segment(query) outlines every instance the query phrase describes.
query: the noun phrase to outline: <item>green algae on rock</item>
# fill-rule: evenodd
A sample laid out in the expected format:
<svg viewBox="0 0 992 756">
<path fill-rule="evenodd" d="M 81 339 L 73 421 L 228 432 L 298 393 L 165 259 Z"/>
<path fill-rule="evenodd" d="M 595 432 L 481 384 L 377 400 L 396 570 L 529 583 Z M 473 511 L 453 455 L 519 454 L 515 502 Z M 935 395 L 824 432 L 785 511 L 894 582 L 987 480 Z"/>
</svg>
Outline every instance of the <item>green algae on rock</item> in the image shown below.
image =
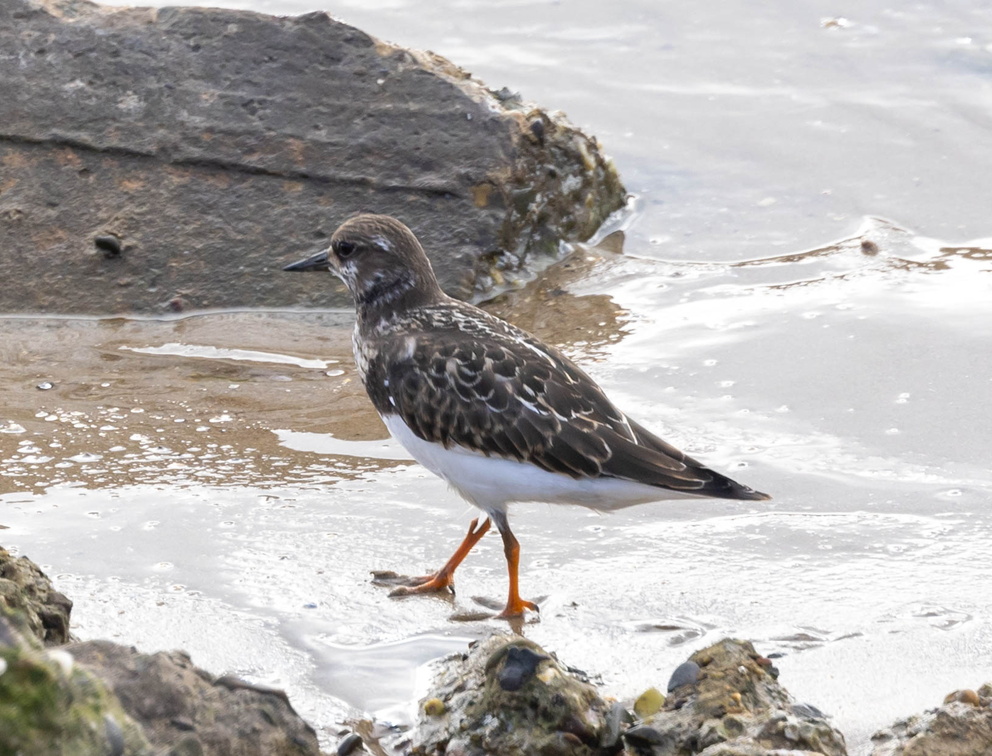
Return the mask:
<svg viewBox="0 0 992 756">
<path fill-rule="evenodd" d="M 112 756 L 150 756 L 152 749 L 139 727 L 124 712 L 119 703 L 102 682 L 74 661 L 69 654 L 61 650 L 44 650 L 35 640 L 21 634 L 10 620 L 6 609 L 0 608 L 0 753 L 22 756 L 92 756 L 97 753 Z"/>
<path fill-rule="evenodd" d="M 595 687 L 580 678 L 535 644 L 518 636 L 496 635 L 474 644 L 467 655 L 446 659 L 427 699 L 441 700 L 445 712 L 433 716 L 425 712 L 423 705 L 412 739 L 411 753 L 415 756 L 437 756 L 441 754 L 520 756 L 543 754 L 547 756 L 594 756 L 602 753 L 602 744 L 609 731 L 607 719 L 612 705 L 601 697 Z"/>
</svg>

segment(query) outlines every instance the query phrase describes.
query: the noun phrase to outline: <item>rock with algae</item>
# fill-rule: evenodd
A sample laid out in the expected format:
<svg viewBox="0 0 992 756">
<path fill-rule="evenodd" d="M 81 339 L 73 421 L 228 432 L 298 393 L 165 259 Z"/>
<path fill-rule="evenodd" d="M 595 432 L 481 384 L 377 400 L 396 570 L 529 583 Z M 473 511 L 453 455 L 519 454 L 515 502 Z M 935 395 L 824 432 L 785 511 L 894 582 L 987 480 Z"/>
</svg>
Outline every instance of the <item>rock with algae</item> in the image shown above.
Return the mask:
<svg viewBox="0 0 992 756">
<path fill-rule="evenodd" d="M 71 656 L 62 650 L 46 650 L 28 634 L 21 631 L 26 625 L 22 616 L 0 607 L 0 753 L 21 756 L 152 756 L 152 749 L 139 727 L 127 716 L 114 696 L 98 678 L 74 662 Z"/>
<path fill-rule="evenodd" d="M 422 239 L 447 293 L 464 298 L 487 291 L 534 255 L 557 253 L 560 242 L 587 240 L 610 213 L 623 207 L 627 197 L 615 169 L 595 141 L 557 115 L 497 94 L 442 57 L 392 46 L 319 12 L 283 18 L 245 11 L 211 8 L 110 8 L 79 0 L 3 0 L 0 4 L 0 278 L 17 283 L 0 289 L 0 310 L 103 314 L 231 307 L 344 304 L 347 296 L 321 278 L 277 276 L 280 265 L 325 246 L 332 230 L 353 212 L 365 209 L 396 215 Z"/>
<path fill-rule="evenodd" d="M 897 721 L 892 727 L 877 732 L 872 736 L 873 748 L 870 756 L 988 756 L 992 751 L 992 683 L 987 683 L 976 691 L 970 690 L 955 691 L 947 696 L 941 707 Z"/>
<path fill-rule="evenodd" d="M 50 580 L 35 563 L 25 557 L 16 557 L 0 546 L 0 605 L 19 615 L 23 621 L 23 629 L 46 645 L 57 645 L 69 641 L 69 620 L 72 603 L 66 596 L 55 590 Z"/>
<path fill-rule="evenodd" d="M 321 756 L 315 731 L 293 710 L 285 693 L 275 689 L 251 684 L 233 676 L 217 677 L 195 666 L 184 652 L 178 651 L 143 654 L 134 649 L 106 641 L 98 640 L 72 644 L 66 647 L 79 664 L 91 670 L 107 683 L 118 697 L 123 707 L 142 726 L 152 744 L 176 756 Z"/>
<path fill-rule="evenodd" d="M 769 660 L 762 657 L 749 642 L 727 639 L 693 654 L 673 678 L 669 693 L 661 710 L 623 733 L 627 756 L 684 756 L 688 754 L 703 756 L 847 756 L 844 736 L 829 724 L 825 716 L 812 706 L 796 703 L 777 681 L 777 672 Z"/>
<path fill-rule="evenodd" d="M 415 756 L 483 756 L 489 754 L 504 756 L 591 756 L 613 752 L 618 749 L 618 727 L 613 728 L 611 741 L 611 705 L 602 698 L 594 687 L 569 670 L 535 644 L 517 636 L 497 635 L 476 643 L 465 656 L 446 659 L 427 698 L 421 702 L 419 718 L 411 739 L 411 752 Z"/>
</svg>

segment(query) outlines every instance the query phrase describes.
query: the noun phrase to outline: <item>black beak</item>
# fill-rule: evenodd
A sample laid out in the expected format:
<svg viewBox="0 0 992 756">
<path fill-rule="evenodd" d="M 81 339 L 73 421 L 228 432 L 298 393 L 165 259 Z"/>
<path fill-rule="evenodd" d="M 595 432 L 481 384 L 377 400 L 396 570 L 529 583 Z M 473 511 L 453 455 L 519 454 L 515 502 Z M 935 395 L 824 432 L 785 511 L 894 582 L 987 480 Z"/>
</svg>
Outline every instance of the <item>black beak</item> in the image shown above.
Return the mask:
<svg viewBox="0 0 992 756">
<path fill-rule="evenodd" d="M 328 251 L 324 250 L 309 257 L 288 265 L 283 268 L 284 271 L 301 272 L 317 270 L 318 271 L 325 271 L 330 270 L 329 255 Z"/>
</svg>

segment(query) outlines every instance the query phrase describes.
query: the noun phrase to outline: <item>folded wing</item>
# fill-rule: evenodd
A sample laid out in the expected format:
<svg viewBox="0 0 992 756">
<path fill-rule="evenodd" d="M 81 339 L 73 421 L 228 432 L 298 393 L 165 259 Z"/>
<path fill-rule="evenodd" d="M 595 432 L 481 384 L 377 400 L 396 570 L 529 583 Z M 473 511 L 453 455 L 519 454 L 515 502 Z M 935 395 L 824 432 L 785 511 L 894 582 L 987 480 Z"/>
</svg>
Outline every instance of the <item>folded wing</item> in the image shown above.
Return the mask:
<svg viewBox="0 0 992 756">
<path fill-rule="evenodd" d="M 613 477 L 702 496 L 738 499 L 764 499 L 768 497 L 703 466 L 624 415 L 610 401 L 596 383 L 565 356 L 500 321 L 492 320 L 489 325 L 467 334 L 464 328 L 426 331 L 415 336 L 406 335 L 382 344 L 378 357 L 370 363 L 366 382 L 377 409 L 386 414 L 398 413 L 419 438 L 449 447 L 458 446 L 483 454 L 528 462 L 546 470 L 579 478 Z"/>
</svg>

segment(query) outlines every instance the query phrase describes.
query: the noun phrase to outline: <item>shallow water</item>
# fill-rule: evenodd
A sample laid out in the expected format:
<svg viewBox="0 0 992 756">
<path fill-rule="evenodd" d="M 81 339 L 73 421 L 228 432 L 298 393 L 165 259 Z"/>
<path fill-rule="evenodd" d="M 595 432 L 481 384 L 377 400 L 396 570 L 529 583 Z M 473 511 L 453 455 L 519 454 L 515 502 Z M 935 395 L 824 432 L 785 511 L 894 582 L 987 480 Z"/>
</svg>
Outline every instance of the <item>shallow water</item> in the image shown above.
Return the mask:
<svg viewBox="0 0 992 756">
<path fill-rule="evenodd" d="M 977 2 L 891 8 L 877 3 L 656 8 L 654 3 L 435 3 L 392 2 L 335 5 L 344 19 L 397 43 L 434 49 L 473 70 L 494 88 L 507 85 L 548 107 L 561 107 L 603 142 L 638 200 L 619 224 L 628 233 L 624 256 L 586 249 L 488 307 L 567 349 L 630 414 L 704 461 L 776 497 L 770 502 L 669 502 L 602 516 L 573 507 L 518 506 L 512 519 L 523 546 L 522 591 L 541 600 L 542 617 L 524 633 L 602 680 L 610 693 L 628 700 L 667 676 L 693 650 L 728 635 L 752 639 L 764 654 L 780 652 L 781 681 L 794 695 L 832 714 L 857 754 L 875 728 L 939 703 L 947 692 L 992 680 L 992 590 L 988 401 L 992 364 L 985 328 L 991 314 L 992 233 L 987 202 L 992 174 L 992 19 Z M 200 666 L 282 686 L 330 743 L 341 721 L 364 713 L 403 722 L 424 682 L 424 664 L 503 624 L 479 618 L 476 597 L 502 599 L 506 580 L 498 538 L 487 537 L 458 573 L 458 598 L 391 600 L 368 582 L 369 570 L 425 571 L 443 562 L 475 513 L 389 441 L 357 382 L 350 354 L 350 313 L 247 312 L 163 320 L 0 319 L 0 379 L 6 390 L 0 430 L 0 542 L 42 563 L 75 602 L 75 632 L 82 637 L 112 637 L 149 651 L 183 646 Z M 237 5 L 290 14 L 314 8 L 294 1 L 245 3 Z"/>
</svg>

